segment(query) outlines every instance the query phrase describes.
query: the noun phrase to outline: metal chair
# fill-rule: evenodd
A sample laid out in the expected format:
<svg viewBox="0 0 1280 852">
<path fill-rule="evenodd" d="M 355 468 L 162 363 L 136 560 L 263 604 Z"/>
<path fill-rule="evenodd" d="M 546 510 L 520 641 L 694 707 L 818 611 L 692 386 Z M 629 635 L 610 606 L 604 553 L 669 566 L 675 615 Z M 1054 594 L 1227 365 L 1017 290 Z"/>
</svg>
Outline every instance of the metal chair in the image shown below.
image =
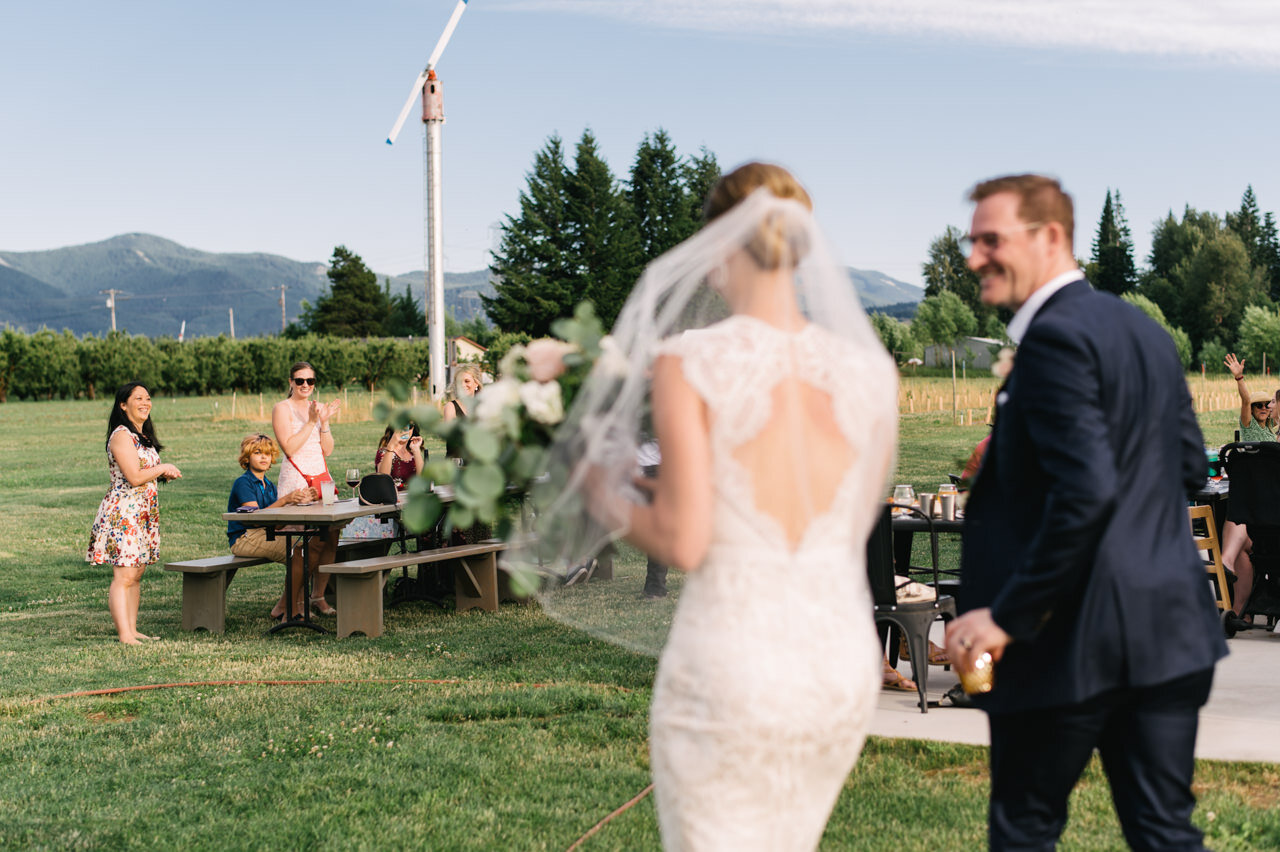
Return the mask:
<svg viewBox="0 0 1280 852">
<path fill-rule="evenodd" d="M 906 636 L 911 656 L 912 675 L 917 687 L 921 712 L 927 714 L 928 636 L 933 622 L 940 618 L 949 621 L 957 616 L 955 597 L 937 592 L 940 580 L 938 541 L 932 518 L 917 507 L 888 503 L 867 541 L 867 570 L 874 603 L 875 621 L 892 623 Z M 894 509 L 904 510 L 926 522 L 930 537 L 934 596 L 931 600 L 902 604 L 897 599 L 894 575 L 892 533 L 892 513 Z"/>
</svg>

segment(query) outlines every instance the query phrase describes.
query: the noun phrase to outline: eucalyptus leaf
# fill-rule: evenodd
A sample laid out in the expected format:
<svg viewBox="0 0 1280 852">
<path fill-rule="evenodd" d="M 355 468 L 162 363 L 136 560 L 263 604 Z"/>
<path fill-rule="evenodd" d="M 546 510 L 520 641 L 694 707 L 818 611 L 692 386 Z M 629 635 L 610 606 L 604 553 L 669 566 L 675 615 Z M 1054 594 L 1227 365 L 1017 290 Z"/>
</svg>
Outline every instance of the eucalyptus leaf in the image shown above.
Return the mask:
<svg viewBox="0 0 1280 852">
<path fill-rule="evenodd" d="M 439 420 L 443 419 L 440 412 L 433 404 L 423 404 L 412 408 L 410 412 L 411 419 L 419 425 L 420 429 L 424 431 L 432 429 Z"/>
<path fill-rule="evenodd" d="M 383 381 L 383 386 L 387 393 L 398 403 L 403 403 L 407 401 L 409 397 L 409 388 L 406 382 L 399 378 L 391 377 Z"/>
<path fill-rule="evenodd" d="M 462 506 L 455 502 L 449 512 L 449 521 L 454 529 L 467 529 L 474 525 L 475 521 L 473 512 L 469 508 Z"/>
<path fill-rule="evenodd" d="M 464 435 L 464 445 L 471 460 L 488 464 L 496 461 L 501 451 L 502 447 L 499 437 L 486 429 L 474 426 L 467 429 Z"/>
<path fill-rule="evenodd" d="M 444 510 L 444 505 L 438 497 L 430 492 L 425 494 L 410 494 L 405 503 L 402 513 L 402 521 L 408 530 L 415 533 L 422 533 L 432 528 Z"/>
<path fill-rule="evenodd" d="M 393 409 L 393 405 L 390 401 L 383 399 L 379 399 L 374 405 L 372 412 L 372 416 L 375 421 L 384 422 L 391 416 Z"/>
<path fill-rule="evenodd" d="M 501 469 L 495 465 L 489 464 L 471 464 L 464 469 L 460 481 L 460 489 L 486 501 L 495 502 L 502 496 L 505 490 L 505 478 Z"/>
</svg>

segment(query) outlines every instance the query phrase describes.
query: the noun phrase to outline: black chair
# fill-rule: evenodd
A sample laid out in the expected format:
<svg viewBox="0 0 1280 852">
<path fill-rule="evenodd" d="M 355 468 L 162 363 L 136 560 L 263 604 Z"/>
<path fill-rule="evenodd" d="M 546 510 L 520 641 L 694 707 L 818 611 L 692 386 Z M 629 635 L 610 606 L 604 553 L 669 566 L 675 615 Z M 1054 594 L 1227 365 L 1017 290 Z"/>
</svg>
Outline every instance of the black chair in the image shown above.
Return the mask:
<svg viewBox="0 0 1280 852">
<path fill-rule="evenodd" d="M 1251 558 L 1254 568 L 1253 585 L 1242 614 L 1247 624 L 1243 626 L 1228 614 L 1224 614 L 1224 626 L 1229 637 L 1239 629 L 1247 629 L 1255 615 L 1266 616 L 1268 628 L 1274 627 L 1280 617 L 1280 442 L 1237 442 L 1227 445 L 1219 452 L 1230 483 L 1230 494 L 1227 506 L 1227 520 L 1245 525 L 1252 544 Z"/>
<path fill-rule="evenodd" d="M 867 568 L 874 605 L 876 623 L 888 623 L 896 626 L 906 636 L 911 657 L 912 674 L 918 689 L 921 712 L 927 714 L 928 638 L 931 625 L 939 618 L 949 621 L 957 616 L 955 597 L 937 592 L 940 583 L 938 540 L 932 518 L 914 506 L 887 504 L 867 541 Z M 930 600 L 908 603 L 897 601 L 893 556 L 892 509 L 902 509 L 925 522 L 930 535 L 934 597 Z"/>
</svg>

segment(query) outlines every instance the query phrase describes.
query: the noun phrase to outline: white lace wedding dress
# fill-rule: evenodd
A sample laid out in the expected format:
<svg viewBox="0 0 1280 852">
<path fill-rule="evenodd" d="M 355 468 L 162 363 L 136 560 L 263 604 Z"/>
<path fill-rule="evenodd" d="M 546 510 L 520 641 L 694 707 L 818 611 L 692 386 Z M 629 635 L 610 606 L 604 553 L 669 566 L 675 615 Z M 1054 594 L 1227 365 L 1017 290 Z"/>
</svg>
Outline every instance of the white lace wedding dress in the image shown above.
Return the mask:
<svg viewBox="0 0 1280 852">
<path fill-rule="evenodd" d="M 651 712 L 651 759 L 663 845 L 670 850 L 804 850 L 816 848 L 836 798 L 859 753 L 880 685 L 881 660 L 865 573 L 865 541 L 879 507 L 896 440 L 896 374 L 883 350 L 860 349 L 812 324 L 792 334 L 749 317 L 736 316 L 706 329 L 687 333 L 664 344 L 662 354 L 680 357 L 684 377 L 708 405 L 715 495 L 712 544 L 702 565 L 687 576 L 657 675 Z"/>
</svg>

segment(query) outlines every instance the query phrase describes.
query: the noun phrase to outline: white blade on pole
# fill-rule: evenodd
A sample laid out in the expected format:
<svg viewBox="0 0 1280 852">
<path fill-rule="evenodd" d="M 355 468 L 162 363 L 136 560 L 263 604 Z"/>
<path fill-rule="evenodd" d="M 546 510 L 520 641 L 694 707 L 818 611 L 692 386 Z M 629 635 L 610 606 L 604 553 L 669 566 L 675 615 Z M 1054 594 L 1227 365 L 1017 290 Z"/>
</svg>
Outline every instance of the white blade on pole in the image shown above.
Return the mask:
<svg viewBox="0 0 1280 852">
<path fill-rule="evenodd" d="M 428 71 L 434 68 L 450 38 L 469 0 L 459 0 L 456 5 L 444 30 L 429 58 L 426 67 Z"/>
<path fill-rule="evenodd" d="M 387 145 L 393 144 L 424 86 L 428 75 L 428 70 L 424 70 L 417 78 L 407 100 L 386 140 Z"/>
</svg>

